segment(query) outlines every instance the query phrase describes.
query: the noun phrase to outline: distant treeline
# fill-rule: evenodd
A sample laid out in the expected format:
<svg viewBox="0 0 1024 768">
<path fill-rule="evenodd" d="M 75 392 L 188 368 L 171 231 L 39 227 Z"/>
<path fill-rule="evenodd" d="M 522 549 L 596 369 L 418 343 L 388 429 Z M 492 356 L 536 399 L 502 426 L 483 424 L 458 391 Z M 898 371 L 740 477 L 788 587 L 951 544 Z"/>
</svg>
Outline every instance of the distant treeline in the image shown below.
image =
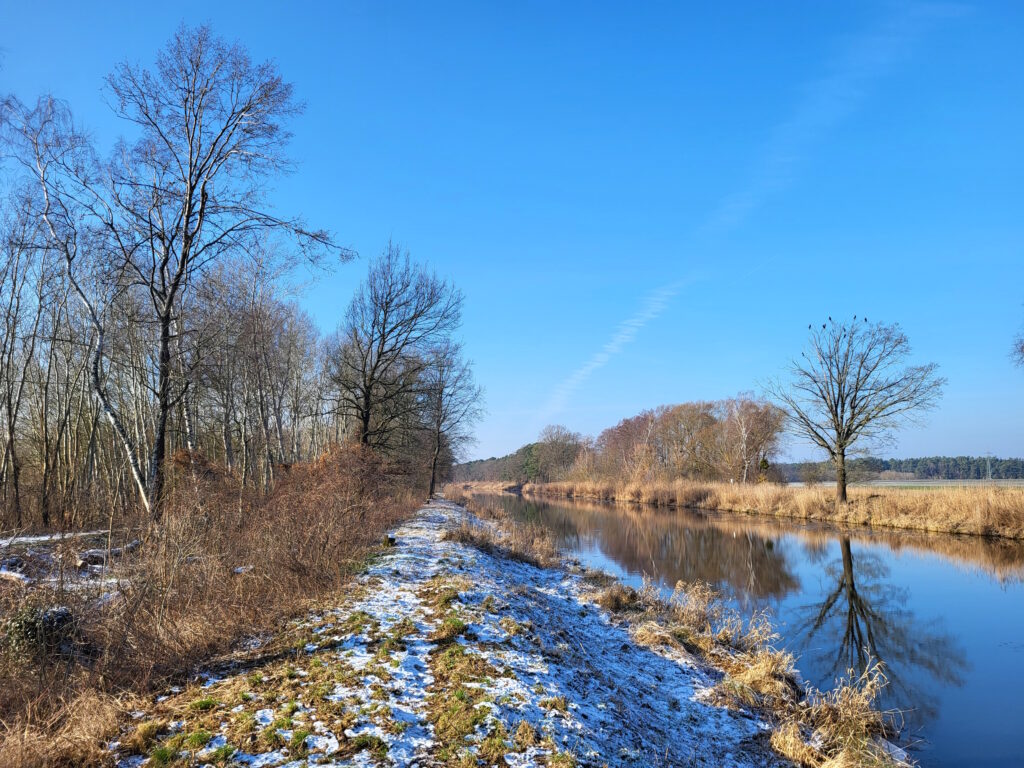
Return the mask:
<svg viewBox="0 0 1024 768">
<path fill-rule="evenodd" d="M 884 459 L 869 457 L 849 460 L 851 480 L 860 481 L 879 479 L 974 480 L 988 479 L 991 466 L 991 478 L 997 480 L 1024 479 L 1024 459 L 959 456 L 955 457 L 937 456 L 920 458 Z M 454 479 L 459 482 L 479 481 L 519 483 L 541 481 L 541 459 L 538 455 L 538 443 L 530 443 L 507 455 L 462 463 L 454 467 Z M 775 463 L 772 468 L 775 478 L 788 482 L 823 481 L 831 479 L 834 471 L 828 462 Z"/>
<path fill-rule="evenodd" d="M 470 461 L 455 465 L 452 479 L 456 482 L 506 482 L 515 483 L 534 482 L 538 477 L 538 465 L 535 453 L 535 443 L 528 443 L 510 455 Z"/>
<path fill-rule="evenodd" d="M 870 457 L 848 460 L 847 464 L 853 480 L 890 479 L 953 480 L 981 480 L 990 478 L 995 480 L 1024 479 L 1024 459 L 1008 458 L 957 456 L 935 456 L 930 457 L 895 459 L 883 459 Z M 794 482 L 829 478 L 834 471 L 828 462 L 777 463 L 774 468 L 787 481 Z"/>
<path fill-rule="evenodd" d="M 745 482 L 772 479 L 770 469 L 777 452 L 783 424 L 783 412 L 775 406 L 747 394 L 723 400 L 690 402 L 647 409 L 604 430 L 595 438 L 573 432 L 562 425 L 549 425 L 542 430 L 537 441 L 526 445 L 510 455 L 460 465 L 457 480 L 519 483 L 610 479 L 637 482 L 681 478 Z"/>
</svg>

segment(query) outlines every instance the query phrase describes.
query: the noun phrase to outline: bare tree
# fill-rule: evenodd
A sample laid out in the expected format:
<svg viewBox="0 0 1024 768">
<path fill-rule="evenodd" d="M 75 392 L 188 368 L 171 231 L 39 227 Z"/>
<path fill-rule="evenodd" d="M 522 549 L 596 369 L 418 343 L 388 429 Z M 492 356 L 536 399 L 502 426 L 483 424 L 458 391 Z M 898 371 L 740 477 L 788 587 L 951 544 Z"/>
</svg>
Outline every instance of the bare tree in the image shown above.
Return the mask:
<svg viewBox="0 0 1024 768">
<path fill-rule="evenodd" d="M 1017 365 L 1024 367 L 1024 333 L 1020 333 L 1015 339 L 1012 351 L 1012 358 Z"/>
<path fill-rule="evenodd" d="M 108 80 L 110 102 L 129 134 L 106 160 L 99 156 L 90 137 L 77 126 L 67 105 L 45 96 L 29 107 L 12 97 L 0 98 L 0 196 L 5 214 L 0 216 L 0 525 L 72 525 L 141 512 L 156 521 L 169 502 L 164 480 L 172 451 L 183 450 L 194 469 L 203 459 L 235 475 L 242 487 L 269 491 L 290 463 L 312 459 L 348 437 L 387 451 L 393 469 L 426 487 L 428 467 L 436 485 L 468 436 L 478 392 L 450 334 L 458 326 L 462 297 L 454 287 L 410 260 L 393 245 L 376 261 L 331 345 L 293 300 L 294 284 L 281 279 L 302 259 L 315 263 L 327 250 L 348 256 L 325 235 L 271 213 L 264 198 L 269 177 L 288 170 L 286 121 L 298 111 L 290 91 L 271 65 L 253 64 L 245 52 L 201 29 L 180 29 L 150 71 L 123 64 Z"/>
<path fill-rule="evenodd" d="M 45 305 L 46 270 L 41 268 L 42 260 L 33 257 L 38 244 L 38 224 L 23 201 L 11 200 L 13 212 L 0 223 L 0 337 L 0 410 L 4 415 L 3 456 L 0 465 L 0 484 L 6 501 L 9 486 L 14 495 L 11 500 L 15 513 L 15 526 L 20 527 L 22 523 L 21 475 L 22 461 L 19 452 L 18 429 L 25 392 Z M 30 290 L 34 266 L 40 267 L 35 278 L 35 291 Z"/>
<path fill-rule="evenodd" d="M 22 109 L 16 133 L 22 138 L 22 162 L 33 173 L 40 189 L 40 211 L 53 247 L 62 254 L 69 282 L 85 308 L 95 332 L 92 387 L 124 449 L 143 505 L 159 518 L 169 417 L 186 393 L 190 382 L 176 377 L 179 318 L 183 296 L 209 265 L 228 254 L 255 250 L 273 231 L 288 236 L 301 252 L 312 256 L 333 246 L 326 233 L 308 230 L 299 219 L 283 219 L 270 212 L 263 199 L 267 178 L 290 169 L 284 151 L 289 136 L 284 123 L 300 111 L 287 84 L 270 63 L 256 64 L 242 47 L 225 43 L 205 27 L 181 28 L 160 53 L 153 71 L 122 63 L 107 79 L 116 115 L 134 126 L 137 139 L 119 144 L 109 162 L 98 162 L 87 138 L 75 128 L 67 108 L 50 98 L 42 98 L 35 109 Z M 149 306 L 141 321 L 154 327 L 151 382 L 155 405 L 153 433 L 144 452 L 107 387 L 105 340 L 111 302 L 128 293 Z"/>
<path fill-rule="evenodd" d="M 423 374 L 422 386 L 425 400 L 425 419 L 429 426 L 432 442 L 429 491 L 428 497 L 432 497 L 435 492 L 442 449 L 446 449 L 453 458 L 457 455 L 459 448 L 471 439 L 470 427 L 481 417 L 482 389 L 475 383 L 470 365 L 463 357 L 461 346 L 447 338 L 430 351 L 428 365 Z"/>
<path fill-rule="evenodd" d="M 716 472 L 720 427 L 716 414 L 721 406 L 711 402 L 693 402 L 661 407 L 655 410 L 656 418 L 655 443 L 658 460 L 663 472 L 670 477 L 714 477 Z"/>
<path fill-rule="evenodd" d="M 935 406 L 946 380 L 936 375 L 937 364 L 910 365 L 906 363 L 910 353 L 909 341 L 897 324 L 869 323 L 865 317 L 858 321 L 855 315 L 851 323 L 830 321 L 811 331 L 808 349 L 791 366 L 792 381 L 787 385 L 777 380 L 768 385 L 768 391 L 786 411 L 790 430 L 827 451 L 836 471 L 836 508 L 847 502 L 847 477 L 846 458 L 857 445 L 885 439 L 901 420 Z"/>
<path fill-rule="evenodd" d="M 462 295 L 455 287 L 410 260 L 397 244 L 389 243 L 382 254 L 371 264 L 368 276 L 349 305 L 345 320 L 333 339 L 329 373 L 337 390 L 340 409 L 352 413 L 357 423 L 359 442 L 368 446 L 389 447 L 397 427 L 417 410 L 421 375 L 430 365 L 430 349 L 445 339 L 460 324 Z"/>
<path fill-rule="evenodd" d="M 784 421 L 784 414 L 775 404 L 759 401 L 750 395 L 741 395 L 717 404 L 716 409 L 719 413 L 718 424 L 720 473 L 731 480 L 747 483 L 761 464 L 777 452 Z"/>
<path fill-rule="evenodd" d="M 563 480 L 568 475 L 584 445 L 583 437 L 562 425 L 549 425 L 543 428 L 534 447 L 534 453 L 539 474 L 545 480 Z"/>
</svg>

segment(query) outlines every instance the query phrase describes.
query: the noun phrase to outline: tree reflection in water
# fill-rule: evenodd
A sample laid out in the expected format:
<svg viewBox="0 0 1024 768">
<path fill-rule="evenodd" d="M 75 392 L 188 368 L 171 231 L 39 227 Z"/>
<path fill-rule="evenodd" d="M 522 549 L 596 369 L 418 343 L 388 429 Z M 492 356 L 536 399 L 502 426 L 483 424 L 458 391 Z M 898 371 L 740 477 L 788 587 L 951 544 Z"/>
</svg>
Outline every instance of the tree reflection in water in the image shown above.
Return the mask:
<svg viewBox="0 0 1024 768">
<path fill-rule="evenodd" d="M 911 731 L 937 714 L 933 685 L 960 686 L 968 666 L 965 652 L 938 622 L 922 622 L 907 607 L 910 603 L 908 591 L 892 582 L 888 566 L 875 554 L 859 552 L 855 561 L 849 537 L 840 538 L 840 557 L 824 566 L 828 586 L 821 601 L 803 607 L 801 619 L 788 634 L 803 646 L 803 653 L 798 665 L 804 673 L 812 675 L 821 687 L 828 687 L 838 677 L 850 670 L 861 673 L 872 659 L 882 661 L 889 684 L 883 695 L 884 707 L 902 710 Z"/>
<path fill-rule="evenodd" d="M 799 582 L 774 538 L 761 535 L 744 526 L 728 527 L 703 515 L 684 510 L 662 511 L 576 502 L 569 506 L 512 497 L 497 497 L 496 501 L 518 520 L 541 523 L 555 534 L 558 544 L 565 549 L 579 551 L 595 548 L 629 574 L 650 576 L 670 589 L 678 582 L 705 581 L 734 598 L 744 611 L 759 607 L 769 600 L 779 600 L 799 589 Z"/>
<path fill-rule="evenodd" d="M 949 558 L 982 568 L 1001 581 L 1018 581 L 1024 572 L 1024 551 L 1016 542 L 1012 547 L 948 537 L 920 537 L 913 534 L 857 533 L 781 521 L 696 513 L 681 508 L 670 512 L 586 502 L 555 502 L 506 496 L 491 498 L 517 519 L 539 522 L 554 532 L 562 547 L 580 553 L 596 550 L 634 577 L 646 573 L 670 590 L 677 581 L 706 581 L 733 599 L 744 614 L 771 605 L 783 637 L 781 645 L 799 654 L 797 666 L 808 681 L 826 690 L 851 668 L 859 675 L 871 658 L 883 661 L 889 684 L 883 695 L 883 707 L 903 710 L 909 735 L 937 714 L 937 688 L 963 685 L 967 664 L 965 651 L 939 622 L 922 621 L 912 612 L 909 591 L 894 583 L 884 556 L 886 550 L 939 552 Z M 806 572 L 824 575 L 819 591 L 813 574 L 802 585 L 794 569 L 803 562 L 811 566 Z M 850 539 L 870 541 L 871 551 L 853 551 Z M 838 557 L 827 560 L 838 543 Z M 814 603 L 801 604 L 810 596 Z"/>
</svg>

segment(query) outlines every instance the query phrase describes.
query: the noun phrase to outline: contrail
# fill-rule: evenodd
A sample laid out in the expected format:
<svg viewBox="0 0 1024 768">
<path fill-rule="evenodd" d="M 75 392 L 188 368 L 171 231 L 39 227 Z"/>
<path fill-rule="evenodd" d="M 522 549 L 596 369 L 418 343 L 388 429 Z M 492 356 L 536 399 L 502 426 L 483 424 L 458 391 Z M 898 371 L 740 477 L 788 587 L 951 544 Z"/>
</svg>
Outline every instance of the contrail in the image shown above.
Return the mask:
<svg viewBox="0 0 1024 768">
<path fill-rule="evenodd" d="M 871 85 L 885 74 L 912 46 L 933 20 L 964 12 L 964 6 L 941 4 L 911 4 L 900 5 L 900 11 L 875 32 L 856 39 L 834 62 L 828 75 L 806 85 L 804 98 L 798 103 L 790 118 L 775 127 L 758 167 L 745 186 L 725 198 L 699 230 L 704 234 L 720 234 L 739 223 L 776 193 L 790 183 L 796 167 L 811 145 L 856 110 L 863 101 Z M 627 346 L 644 326 L 658 317 L 687 281 L 678 281 L 649 293 L 639 311 L 618 326 L 607 343 L 585 363 L 557 386 L 539 416 L 544 423 L 563 409 L 568 400 L 587 380 Z"/>
<path fill-rule="evenodd" d="M 606 365 L 612 357 L 622 351 L 636 336 L 641 329 L 660 315 L 688 281 L 679 281 L 662 287 L 647 295 L 641 308 L 632 316 L 620 323 L 611 337 L 600 350 L 592 355 L 589 360 L 556 387 L 540 415 L 543 422 L 563 409 L 568 399 L 597 371 Z"/>
<path fill-rule="evenodd" d="M 943 4 L 903 4 L 899 12 L 873 33 L 857 38 L 834 60 L 829 74 L 806 85 L 803 97 L 789 118 L 776 126 L 758 168 L 745 187 L 728 196 L 709 218 L 705 229 L 709 232 L 719 232 L 738 224 L 751 212 L 765 203 L 769 197 L 790 184 L 796 168 L 810 147 L 824 134 L 839 124 L 861 105 L 871 87 L 902 58 L 908 55 L 914 44 L 935 20 L 960 13 L 967 9 L 960 6 Z"/>
</svg>

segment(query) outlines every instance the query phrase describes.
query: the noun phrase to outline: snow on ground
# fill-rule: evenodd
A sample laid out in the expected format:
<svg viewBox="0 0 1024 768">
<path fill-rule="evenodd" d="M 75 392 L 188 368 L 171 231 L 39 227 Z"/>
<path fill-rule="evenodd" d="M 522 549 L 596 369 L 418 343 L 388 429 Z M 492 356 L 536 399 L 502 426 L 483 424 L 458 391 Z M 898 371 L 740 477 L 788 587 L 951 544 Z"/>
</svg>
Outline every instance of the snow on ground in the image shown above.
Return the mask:
<svg viewBox="0 0 1024 768">
<path fill-rule="evenodd" d="M 611 623 L 604 612 L 583 600 L 581 577 L 562 569 L 541 569 L 442 539 L 445 530 L 460 523 L 468 513 L 449 502 L 432 502 L 395 533 L 397 543 L 378 559 L 343 603 L 294 625 L 292 651 L 228 676 L 207 675 L 185 690 L 158 698 L 144 720 L 129 723 L 121 741 L 110 746 L 122 766 L 138 766 L 142 754 L 150 765 L 223 763 L 249 766 L 368 765 L 429 766 L 487 757 L 486 764 L 588 766 L 772 766 L 784 763 L 767 750 L 763 727 L 753 719 L 701 700 L 717 674 L 683 655 L 667 656 L 633 643 L 626 629 Z M 447 669 L 468 659 L 481 671 L 452 684 Z M 467 711 L 471 719 L 465 739 L 456 727 L 456 747 L 451 747 L 452 722 Z"/>
<path fill-rule="evenodd" d="M 112 577 L 119 559 L 138 548 L 141 543 L 136 540 L 125 546 L 107 548 L 109 531 L 87 531 L 83 532 L 66 532 L 42 535 L 25 535 L 0 538 L 0 579 L 28 588 L 38 588 L 83 591 L 95 590 L 98 595 L 105 594 L 104 599 L 111 599 L 118 580 Z"/>
<path fill-rule="evenodd" d="M 76 532 L 64 532 L 51 534 L 35 535 L 16 535 L 4 538 L 0 538 L 0 549 L 17 546 L 45 543 L 53 543 L 73 539 L 93 537 L 98 537 L 107 535 L 107 531 L 103 530 L 96 531 Z"/>
</svg>

